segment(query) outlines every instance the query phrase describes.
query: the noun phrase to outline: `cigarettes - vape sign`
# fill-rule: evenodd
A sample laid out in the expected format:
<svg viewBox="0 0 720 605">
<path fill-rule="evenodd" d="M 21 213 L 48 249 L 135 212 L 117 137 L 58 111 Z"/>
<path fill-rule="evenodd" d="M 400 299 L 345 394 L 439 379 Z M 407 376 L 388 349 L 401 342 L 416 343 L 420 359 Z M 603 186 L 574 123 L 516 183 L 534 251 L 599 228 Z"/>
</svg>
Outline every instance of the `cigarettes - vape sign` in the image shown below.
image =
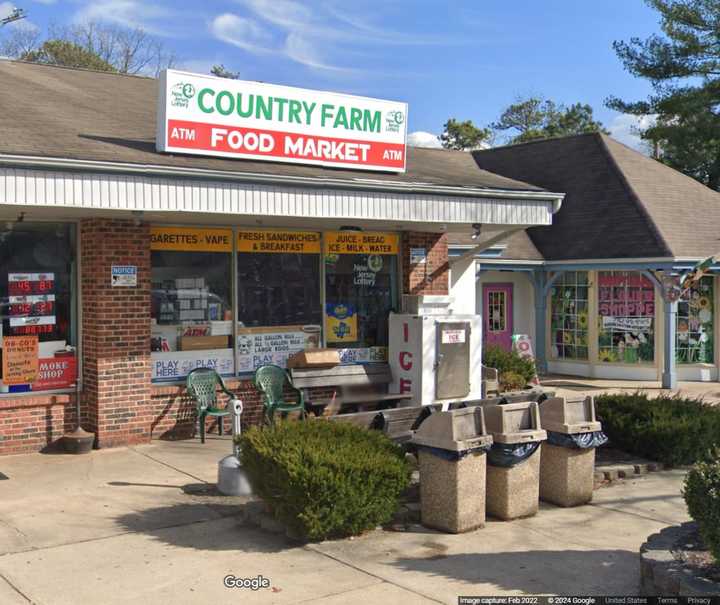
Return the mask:
<svg viewBox="0 0 720 605">
<path fill-rule="evenodd" d="M 284 162 L 316 164 L 357 169 L 404 172 L 406 163 L 406 142 L 407 104 L 383 100 L 222 78 L 171 70 L 167 70 L 160 76 L 156 144 L 158 151 Z"/>
</svg>

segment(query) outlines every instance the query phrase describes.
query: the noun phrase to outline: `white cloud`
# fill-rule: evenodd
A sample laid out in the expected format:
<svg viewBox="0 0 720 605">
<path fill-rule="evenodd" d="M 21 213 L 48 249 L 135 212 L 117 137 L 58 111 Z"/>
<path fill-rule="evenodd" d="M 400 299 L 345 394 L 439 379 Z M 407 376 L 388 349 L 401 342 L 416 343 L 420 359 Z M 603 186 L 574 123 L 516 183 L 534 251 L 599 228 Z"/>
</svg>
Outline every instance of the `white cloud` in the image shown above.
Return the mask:
<svg viewBox="0 0 720 605">
<path fill-rule="evenodd" d="M 159 36 L 166 36 L 171 35 L 168 25 L 172 18 L 177 16 L 175 12 L 159 5 L 137 0 L 96 0 L 87 4 L 75 14 L 74 19 L 77 22 L 97 21 L 109 23 L 131 28 L 139 28 L 148 33 Z"/>
<path fill-rule="evenodd" d="M 647 155 L 649 154 L 648 144 L 640 138 L 638 131 L 652 126 L 656 120 L 655 116 L 636 116 L 628 114 L 620 114 L 614 117 L 608 128 L 612 137 L 630 147 Z"/>
<path fill-rule="evenodd" d="M 317 48 L 307 39 L 296 33 L 289 33 L 286 39 L 284 50 L 287 57 L 296 62 L 312 68 L 324 70 L 343 72 L 351 72 L 356 70 L 332 65 L 325 63 L 319 55 Z"/>
<path fill-rule="evenodd" d="M 415 131 L 407 135 L 407 144 L 412 147 L 443 148 L 437 135 L 423 131 Z"/>
<path fill-rule="evenodd" d="M 214 18 L 210 26 L 211 33 L 220 40 L 253 53 L 270 53 L 277 51 L 271 47 L 273 42 L 271 34 L 254 21 L 231 13 L 225 13 Z"/>
</svg>

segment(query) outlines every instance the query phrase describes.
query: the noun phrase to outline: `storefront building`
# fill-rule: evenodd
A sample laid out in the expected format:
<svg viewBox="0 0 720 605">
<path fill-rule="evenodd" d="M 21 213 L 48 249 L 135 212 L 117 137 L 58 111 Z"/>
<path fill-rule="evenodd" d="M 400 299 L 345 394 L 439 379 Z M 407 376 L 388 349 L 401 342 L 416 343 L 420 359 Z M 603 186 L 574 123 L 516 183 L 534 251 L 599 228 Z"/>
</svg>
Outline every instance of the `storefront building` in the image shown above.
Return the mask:
<svg viewBox="0 0 720 605">
<path fill-rule="evenodd" d="M 258 422 L 262 412 L 259 397 L 250 381 L 254 369 L 269 362 L 284 366 L 289 355 L 308 347 L 338 347 L 342 363 L 388 363 L 390 313 L 400 311 L 405 297 L 449 296 L 448 235 L 471 232 L 478 223 L 499 231 L 549 224 L 564 196 L 480 169 L 469 153 L 404 148 L 406 107 L 402 104 L 231 81 L 171 71 L 164 81 L 1 61 L 0 74 L 4 87 L 0 120 L 0 297 L 2 301 L 2 381 L 0 385 L 0 455 L 43 450 L 75 427 L 78 402 L 83 428 L 95 433 L 97 447 L 147 442 L 152 438 L 183 438 L 194 434 L 195 408 L 183 389 L 184 377 L 196 366 L 214 367 L 245 402 L 244 422 Z M 253 119 L 266 120 L 263 129 L 238 119 L 253 103 Z M 280 155 L 275 127 L 283 115 L 285 145 Z M 328 123 L 314 126 L 314 115 Z"/>
<path fill-rule="evenodd" d="M 717 381 L 720 358 L 716 344 L 719 338 L 717 265 L 711 263 L 706 274 L 679 298 L 675 307 L 662 298 L 666 280 L 686 273 L 699 262 L 720 252 L 717 227 L 720 223 L 720 195 L 693 180 L 603 135 L 591 134 L 484 151 L 473 154 L 481 167 L 509 177 L 567 192 L 564 204 L 550 226 L 519 230 L 505 240 L 479 250 L 464 236 L 451 236 L 451 264 L 471 249 L 477 277 L 473 293 L 477 312 L 484 316 L 484 343 L 509 347 L 513 333 L 530 335 L 540 367 L 546 373 L 599 378 L 666 382 L 673 371 L 677 380 Z M 453 287 L 455 297 L 471 290 L 467 285 L 464 290 Z"/>
</svg>

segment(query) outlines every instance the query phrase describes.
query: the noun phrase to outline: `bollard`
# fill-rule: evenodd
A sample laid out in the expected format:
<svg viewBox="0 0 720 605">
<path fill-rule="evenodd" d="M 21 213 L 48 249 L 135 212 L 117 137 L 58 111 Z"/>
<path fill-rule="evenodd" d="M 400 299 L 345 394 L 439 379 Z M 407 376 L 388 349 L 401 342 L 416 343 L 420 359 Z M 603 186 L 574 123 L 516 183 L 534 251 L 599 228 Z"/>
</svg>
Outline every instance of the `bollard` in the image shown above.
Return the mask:
<svg viewBox="0 0 720 605">
<path fill-rule="evenodd" d="M 224 495 L 233 496 L 247 496 L 252 495 L 252 489 L 246 474 L 240 463 L 240 448 L 235 439 L 241 434 L 241 416 L 243 408 L 242 402 L 238 399 L 233 399 L 229 403 L 232 421 L 233 447 L 233 453 L 220 460 L 218 466 L 218 491 Z"/>
</svg>

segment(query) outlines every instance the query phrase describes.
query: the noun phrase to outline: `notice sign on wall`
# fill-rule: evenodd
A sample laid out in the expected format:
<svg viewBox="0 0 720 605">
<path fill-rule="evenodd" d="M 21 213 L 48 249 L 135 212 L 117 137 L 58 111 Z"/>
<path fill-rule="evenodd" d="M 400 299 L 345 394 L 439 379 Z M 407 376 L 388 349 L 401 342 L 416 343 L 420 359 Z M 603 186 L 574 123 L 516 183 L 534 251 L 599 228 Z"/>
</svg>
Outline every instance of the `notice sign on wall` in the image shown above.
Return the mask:
<svg viewBox="0 0 720 605">
<path fill-rule="evenodd" d="M 366 232 L 338 231 L 325 233 L 325 250 L 326 254 L 355 254 L 388 255 L 397 254 L 399 249 L 399 240 L 398 235 L 394 233 L 374 232 Z"/>
<path fill-rule="evenodd" d="M 156 145 L 158 151 L 349 167 L 367 170 L 405 171 L 407 108 L 405 103 L 224 78 L 166 69 L 159 79 L 158 111 Z"/>
<path fill-rule="evenodd" d="M 29 384 L 35 382 L 38 377 L 38 353 L 39 349 L 38 336 L 9 336 L 3 337 L 2 365 L 3 375 L 2 380 L 5 385 Z"/>
<path fill-rule="evenodd" d="M 320 234 L 315 232 L 283 230 L 241 230 L 238 234 L 238 252 L 263 253 L 283 253 L 320 254 Z"/>
<path fill-rule="evenodd" d="M 137 287 L 137 266 L 121 265 L 113 265 L 111 268 L 111 287 Z"/>
</svg>

